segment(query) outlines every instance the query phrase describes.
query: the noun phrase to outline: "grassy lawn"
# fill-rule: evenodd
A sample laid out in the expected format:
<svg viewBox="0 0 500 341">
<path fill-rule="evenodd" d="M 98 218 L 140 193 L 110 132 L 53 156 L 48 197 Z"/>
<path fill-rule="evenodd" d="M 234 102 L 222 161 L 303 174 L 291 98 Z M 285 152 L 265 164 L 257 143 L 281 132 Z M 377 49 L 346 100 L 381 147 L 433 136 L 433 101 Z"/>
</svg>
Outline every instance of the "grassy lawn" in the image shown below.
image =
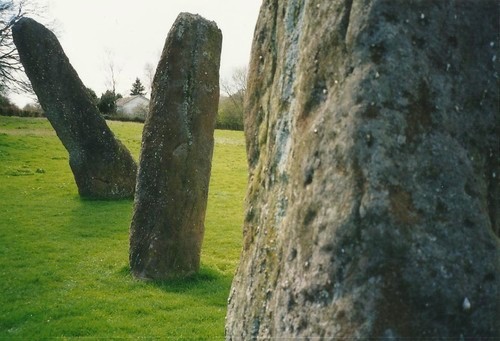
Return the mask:
<svg viewBox="0 0 500 341">
<path fill-rule="evenodd" d="M 211 339 L 223 339 L 227 298 L 231 281 L 239 259 L 244 196 L 247 178 L 244 141 L 242 132 L 217 131 L 207 214 L 205 238 L 202 253 L 202 269 L 198 275 L 185 281 L 144 283 L 132 279 L 128 269 L 128 232 L 132 210 L 132 201 L 85 201 L 80 199 L 68 163 L 67 153 L 46 119 L 0 117 L 0 339 L 31 339 L 85 337 L 107 338 L 116 337 Z M 133 123 L 109 122 L 110 127 L 138 159 L 143 124 Z"/>
</svg>

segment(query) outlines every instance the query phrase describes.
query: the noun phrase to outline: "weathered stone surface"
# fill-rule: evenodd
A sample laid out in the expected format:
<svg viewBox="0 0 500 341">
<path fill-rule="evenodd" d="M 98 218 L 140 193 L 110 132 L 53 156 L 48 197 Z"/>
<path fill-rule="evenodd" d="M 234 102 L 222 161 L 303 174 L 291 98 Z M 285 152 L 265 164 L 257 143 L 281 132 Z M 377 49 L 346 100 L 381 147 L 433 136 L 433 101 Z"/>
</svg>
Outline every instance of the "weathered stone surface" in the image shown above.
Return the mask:
<svg viewBox="0 0 500 341">
<path fill-rule="evenodd" d="M 23 18 L 12 27 L 14 42 L 19 52 L 21 62 L 46 115 L 61 141 L 69 153 L 69 161 L 80 195 L 87 198 L 98 199 L 109 199 L 132 198 L 134 193 L 137 167 L 129 152 L 113 135 L 90 98 L 88 92 L 70 63 L 55 35 L 41 24 L 29 18 Z"/>
<path fill-rule="evenodd" d="M 264 0 L 254 37 L 247 98 L 246 137 L 250 171 L 242 257 L 230 294 L 226 328 L 227 339 L 320 337 L 326 339 L 337 338 L 402 337 L 474 338 L 499 336 L 499 232 L 498 179 L 499 170 L 498 1 L 446 1 L 344 0 L 332 1 Z"/>
<path fill-rule="evenodd" d="M 181 12 L 170 31 L 154 78 L 150 110 L 144 129 L 130 240 L 130 265 L 133 273 L 137 278 L 154 279 L 165 279 L 190 275 L 199 269 L 201 245 L 204 233 L 204 221 L 207 202 L 213 147 L 213 138 L 219 95 L 219 72 L 222 35 L 216 24 L 196 15 Z"/>
</svg>

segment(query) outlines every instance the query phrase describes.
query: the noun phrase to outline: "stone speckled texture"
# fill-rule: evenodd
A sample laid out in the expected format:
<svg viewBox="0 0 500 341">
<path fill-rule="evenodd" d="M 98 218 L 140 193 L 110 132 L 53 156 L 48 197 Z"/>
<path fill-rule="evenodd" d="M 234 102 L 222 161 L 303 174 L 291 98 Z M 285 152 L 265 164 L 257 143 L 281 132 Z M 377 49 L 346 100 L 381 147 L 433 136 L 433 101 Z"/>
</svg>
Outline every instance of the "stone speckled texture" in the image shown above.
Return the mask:
<svg viewBox="0 0 500 341">
<path fill-rule="evenodd" d="M 71 65 L 55 35 L 49 30 L 34 20 L 27 18 L 23 18 L 13 26 L 13 37 L 23 66 L 42 107 L 47 117 L 69 154 L 69 161 L 80 195 L 85 198 L 96 199 L 111 199 L 132 198 L 134 194 L 137 169 L 137 165 L 126 148 L 115 138 L 93 102 L 86 88 Z"/>
<path fill-rule="evenodd" d="M 146 279 L 165 279 L 187 276 L 199 270 L 201 246 L 204 233 L 204 226 L 214 141 L 213 137 L 219 97 L 219 74 L 222 34 L 215 23 L 196 15 L 181 12 L 170 31 L 154 78 L 150 111 L 145 123 L 130 239 L 130 266 L 135 277 Z"/>
<path fill-rule="evenodd" d="M 456 338 L 499 337 L 500 242 L 499 237 L 499 84 L 498 80 L 499 12 L 497 1 L 336 0 L 332 1 L 264 0 L 255 32 L 250 66 L 245 126 L 249 168 L 249 177 L 242 258 L 230 292 L 226 326 L 227 339 L 320 337 L 366 339 L 370 337 Z"/>
</svg>

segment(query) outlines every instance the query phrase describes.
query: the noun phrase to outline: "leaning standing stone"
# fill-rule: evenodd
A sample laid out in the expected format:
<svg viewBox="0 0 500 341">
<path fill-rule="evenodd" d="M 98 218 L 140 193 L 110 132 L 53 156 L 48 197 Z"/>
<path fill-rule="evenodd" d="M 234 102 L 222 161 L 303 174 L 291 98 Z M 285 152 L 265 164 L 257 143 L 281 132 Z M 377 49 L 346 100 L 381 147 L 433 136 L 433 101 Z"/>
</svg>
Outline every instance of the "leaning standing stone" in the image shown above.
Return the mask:
<svg viewBox="0 0 500 341">
<path fill-rule="evenodd" d="M 115 137 L 93 103 L 86 88 L 71 65 L 55 35 L 41 24 L 29 18 L 23 18 L 12 28 L 14 41 L 26 73 L 45 113 L 61 141 L 69 153 L 69 161 L 80 195 L 87 198 L 98 199 L 108 199 L 131 198 L 134 192 L 137 167 L 129 152 Z"/>
<path fill-rule="evenodd" d="M 181 13 L 170 31 L 154 78 L 150 111 L 144 128 L 133 219 L 131 224 L 130 247 L 130 263 L 133 274 L 138 278 L 161 279 L 186 276 L 196 272 L 199 267 L 201 246 L 204 233 L 204 222 L 207 200 L 213 148 L 213 136 L 219 96 L 219 72 L 222 35 L 216 24 L 196 15 Z"/>
</svg>

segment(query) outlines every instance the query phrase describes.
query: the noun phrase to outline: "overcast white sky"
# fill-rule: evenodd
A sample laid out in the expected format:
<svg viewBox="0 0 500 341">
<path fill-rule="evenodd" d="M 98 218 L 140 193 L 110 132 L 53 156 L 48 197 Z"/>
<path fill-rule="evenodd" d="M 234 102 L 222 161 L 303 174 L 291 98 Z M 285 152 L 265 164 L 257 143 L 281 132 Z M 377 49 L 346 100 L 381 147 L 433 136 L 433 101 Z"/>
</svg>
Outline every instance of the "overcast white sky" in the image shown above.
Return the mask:
<svg viewBox="0 0 500 341">
<path fill-rule="evenodd" d="M 45 6 L 44 15 L 47 21 L 55 20 L 55 30 L 63 49 L 85 85 L 91 88 L 100 96 L 107 88 L 109 73 L 106 69 L 110 57 L 118 72 L 116 91 L 127 97 L 135 77 L 139 77 L 144 84 L 148 83 L 145 71 L 145 64 L 152 63 L 155 70 L 167 35 L 179 12 L 189 12 L 201 15 L 207 19 L 215 21 L 223 33 L 223 43 L 220 74 L 222 79 L 229 79 L 234 69 L 248 65 L 253 34 L 262 0 L 84 0 L 33 0 Z M 26 105 L 26 99 L 12 96 L 13 100 L 19 105 Z"/>
</svg>

